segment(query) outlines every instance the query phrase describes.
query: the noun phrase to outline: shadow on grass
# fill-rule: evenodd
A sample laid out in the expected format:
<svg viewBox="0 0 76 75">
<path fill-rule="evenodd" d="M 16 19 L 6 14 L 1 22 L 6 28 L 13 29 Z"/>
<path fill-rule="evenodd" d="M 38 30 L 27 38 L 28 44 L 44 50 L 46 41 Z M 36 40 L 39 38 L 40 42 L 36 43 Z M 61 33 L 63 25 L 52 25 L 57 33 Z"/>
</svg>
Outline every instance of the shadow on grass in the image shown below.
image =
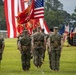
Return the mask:
<svg viewBox="0 0 76 75">
<path fill-rule="evenodd" d="M 44 71 L 45 75 L 76 75 L 76 70 L 72 71 L 61 71 L 61 70 L 57 72 L 53 71 L 49 70 L 51 71 Z"/>
<path fill-rule="evenodd" d="M 72 71 L 68 70 L 61 70 L 57 72 L 52 71 L 49 69 L 48 71 L 47 69 L 45 70 L 39 69 L 35 71 L 35 69 L 30 69 L 30 71 L 27 71 L 25 72 L 21 70 L 0 70 L 0 75 L 43 75 L 43 73 L 46 75 L 52 75 L 50 74 L 55 75 L 76 75 L 76 70 L 73 71 L 72 69 Z"/>
</svg>

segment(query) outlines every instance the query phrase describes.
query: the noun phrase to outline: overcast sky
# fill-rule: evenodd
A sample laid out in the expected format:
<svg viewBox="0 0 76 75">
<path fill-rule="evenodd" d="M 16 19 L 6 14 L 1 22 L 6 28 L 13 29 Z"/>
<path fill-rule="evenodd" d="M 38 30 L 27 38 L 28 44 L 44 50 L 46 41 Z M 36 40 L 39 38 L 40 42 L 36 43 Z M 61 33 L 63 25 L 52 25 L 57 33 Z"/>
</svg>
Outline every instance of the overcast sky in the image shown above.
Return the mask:
<svg viewBox="0 0 76 75">
<path fill-rule="evenodd" d="M 67 12 L 71 14 L 72 13 L 73 13 L 76 6 L 76 0 L 59 0 L 62 4 L 63 2 L 63 9 L 67 11 Z"/>
</svg>

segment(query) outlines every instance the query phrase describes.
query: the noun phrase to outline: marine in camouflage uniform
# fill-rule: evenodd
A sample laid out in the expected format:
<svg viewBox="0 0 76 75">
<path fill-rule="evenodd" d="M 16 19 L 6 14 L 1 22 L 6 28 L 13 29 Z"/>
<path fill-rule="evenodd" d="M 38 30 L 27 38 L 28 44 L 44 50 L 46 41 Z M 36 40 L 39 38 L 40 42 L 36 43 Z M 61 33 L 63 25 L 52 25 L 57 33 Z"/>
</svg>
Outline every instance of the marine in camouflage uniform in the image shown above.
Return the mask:
<svg viewBox="0 0 76 75">
<path fill-rule="evenodd" d="M 45 42 L 45 43 L 46 44 L 47 37 L 48 36 L 44 33 L 44 29 L 41 30 L 43 31 L 41 31 L 44 36 Z M 44 49 L 43 53 L 44 51 L 43 56 L 43 62 L 45 58 L 46 46 L 46 45 L 45 45 L 44 45 Z"/>
<path fill-rule="evenodd" d="M 51 70 L 58 71 L 59 70 L 59 66 L 61 53 L 61 49 L 63 45 L 63 41 L 62 43 L 63 40 L 61 35 L 59 34 L 58 33 L 58 27 L 54 27 L 54 33 L 50 34 L 49 39 L 50 43 L 49 41 L 50 44 L 49 47 L 50 45 L 49 49 L 50 47 L 49 52 L 49 61 Z"/>
<path fill-rule="evenodd" d="M 17 38 L 17 49 L 20 50 L 19 47 L 19 43 L 21 38 L 23 37 L 22 32 Z"/>
<path fill-rule="evenodd" d="M 5 47 L 4 38 L 3 39 L 0 35 L 0 63 L 1 65 L 2 55 Z M 1 67 L 1 66 L 0 65 L 0 67 Z"/>
<path fill-rule="evenodd" d="M 34 50 L 33 44 L 33 40 L 31 40 L 31 60 L 33 57 L 33 48 Z M 32 30 L 34 31 L 33 32 L 31 36 L 31 39 L 33 39 L 33 35 L 37 32 L 37 28 L 36 28 Z"/>
<path fill-rule="evenodd" d="M 33 61 L 35 66 L 37 67 L 41 67 L 42 63 L 43 63 L 43 59 L 44 47 L 45 43 L 44 36 L 40 31 L 40 26 L 39 28 L 38 26 L 37 31 L 34 35 L 33 33 L 33 40 L 32 38 L 33 42 L 33 48 L 34 46 L 33 55 Z"/>
<path fill-rule="evenodd" d="M 27 30 L 24 31 L 24 36 L 21 38 L 19 48 L 21 52 L 21 56 L 22 64 L 22 69 L 25 71 L 29 70 L 30 66 L 31 52 L 30 54 L 31 48 L 31 39 L 29 35 L 28 34 Z"/>
<path fill-rule="evenodd" d="M 50 32 L 47 34 L 46 41 L 46 49 L 49 54 L 49 46 L 50 48 L 49 43 L 50 42 L 49 39 L 50 34 L 54 33 L 53 32 L 53 28 L 50 28 Z"/>
</svg>

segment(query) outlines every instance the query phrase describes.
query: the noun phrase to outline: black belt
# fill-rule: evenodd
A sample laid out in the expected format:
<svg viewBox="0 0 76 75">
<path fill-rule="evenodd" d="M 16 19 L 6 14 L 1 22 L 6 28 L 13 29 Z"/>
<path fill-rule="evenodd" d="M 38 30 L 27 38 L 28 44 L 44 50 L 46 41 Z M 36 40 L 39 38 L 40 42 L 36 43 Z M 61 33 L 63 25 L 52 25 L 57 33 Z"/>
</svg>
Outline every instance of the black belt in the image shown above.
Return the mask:
<svg viewBox="0 0 76 75">
<path fill-rule="evenodd" d="M 37 42 L 45 42 L 43 41 L 34 41 Z"/>
</svg>

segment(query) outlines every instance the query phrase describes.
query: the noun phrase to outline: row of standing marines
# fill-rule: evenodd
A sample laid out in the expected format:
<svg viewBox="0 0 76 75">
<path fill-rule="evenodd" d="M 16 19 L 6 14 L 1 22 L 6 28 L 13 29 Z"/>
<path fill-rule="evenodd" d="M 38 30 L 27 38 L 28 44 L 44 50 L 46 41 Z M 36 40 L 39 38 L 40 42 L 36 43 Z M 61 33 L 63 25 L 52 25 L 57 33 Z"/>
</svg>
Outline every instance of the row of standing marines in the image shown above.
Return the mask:
<svg viewBox="0 0 76 75">
<path fill-rule="evenodd" d="M 18 44 L 18 49 L 20 50 L 21 54 L 22 68 L 24 71 L 28 71 L 30 67 L 30 63 L 31 57 L 32 57 L 34 65 L 38 68 L 40 68 L 42 65 L 44 61 L 45 55 L 45 51 L 48 50 L 49 59 L 50 69 L 54 71 L 59 71 L 59 66 L 61 53 L 63 45 L 63 39 L 62 35 L 58 34 L 58 27 L 55 27 L 53 28 L 54 32 L 50 32 L 47 36 L 44 32 L 44 29 L 41 30 L 40 26 L 38 26 L 37 29 L 34 30 L 32 35 L 30 37 L 27 30 L 24 30 L 22 34 L 18 37 L 17 46 Z M 47 46 L 48 49 L 46 49 L 46 44 Z"/>
<path fill-rule="evenodd" d="M 20 36 L 18 37 L 17 44 L 18 50 L 19 50 L 21 54 L 22 68 L 24 71 L 28 71 L 30 68 L 30 61 L 32 57 L 33 61 L 33 62 L 36 67 L 39 68 L 41 67 L 44 61 L 45 55 L 45 51 L 48 50 L 49 60 L 50 69 L 54 71 L 59 71 L 60 58 L 63 45 L 63 39 L 62 35 L 58 34 L 58 27 L 55 27 L 53 28 L 54 32 L 50 32 L 47 36 L 44 32 L 44 29 L 41 30 L 41 27 L 39 26 L 38 25 L 37 29 L 34 30 L 32 35 L 31 36 L 29 35 L 27 30 L 24 30 Z M 4 39 L 1 37 L 0 38 L 0 63 L 1 63 L 3 51 L 5 47 Z M 46 48 L 47 46 L 47 50 Z"/>
</svg>

